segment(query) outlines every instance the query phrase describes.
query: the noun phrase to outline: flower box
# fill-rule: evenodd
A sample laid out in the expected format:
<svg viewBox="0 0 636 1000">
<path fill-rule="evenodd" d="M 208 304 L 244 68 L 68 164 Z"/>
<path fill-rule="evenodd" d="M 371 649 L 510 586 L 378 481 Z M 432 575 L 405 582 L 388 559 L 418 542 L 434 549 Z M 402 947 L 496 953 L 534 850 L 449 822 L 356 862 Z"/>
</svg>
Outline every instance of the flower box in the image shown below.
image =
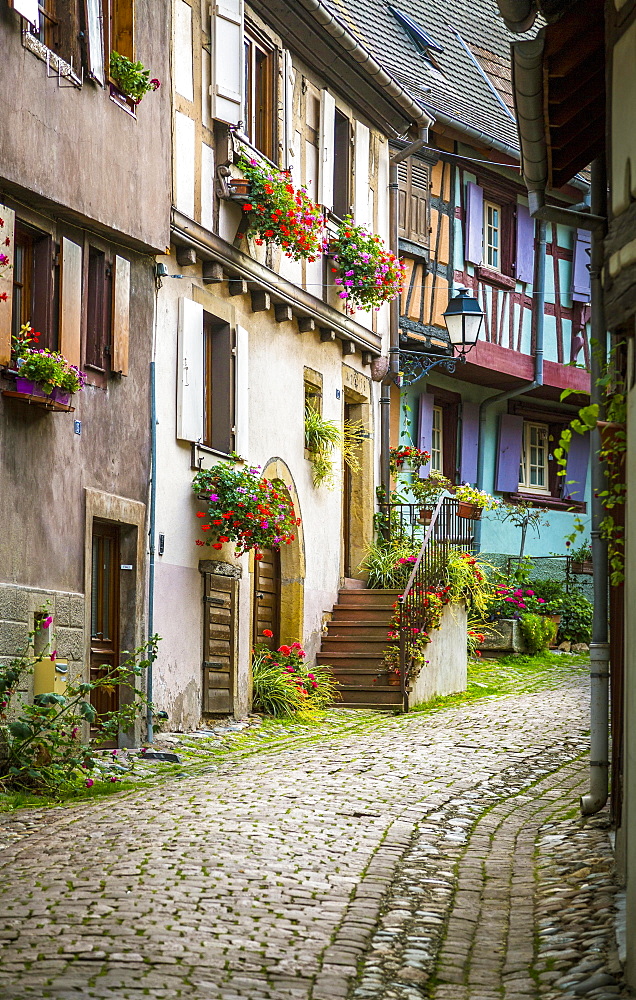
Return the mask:
<svg viewBox="0 0 636 1000">
<path fill-rule="evenodd" d="M 593 574 L 593 562 L 589 559 L 584 561 L 572 561 L 572 572 L 576 574 L 591 575 Z"/>
<path fill-rule="evenodd" d="M 458 505 L 457 512 L 458 516 L 466 519 L 479 520 L 482 516 L 482 507 L 478 505 L 463 501 L 460 501 Z"/>
<path fill-rule="evenodd" d="M 26 395 L 43 397 L 48 399 L 51 398 L 52 392 L 46 393 L 43 388 L 42 385 L 30 379 L 19 376 L 16 377 L 16 392 Z"/>
<path fill-rule="evenodd" d="M 251 180 L 244 178 L 231 178 L 229 182 L 229 186 L 232 199 L 239 201 L 242 201 L 249 198 L 252 188 Z"/>
</svg>

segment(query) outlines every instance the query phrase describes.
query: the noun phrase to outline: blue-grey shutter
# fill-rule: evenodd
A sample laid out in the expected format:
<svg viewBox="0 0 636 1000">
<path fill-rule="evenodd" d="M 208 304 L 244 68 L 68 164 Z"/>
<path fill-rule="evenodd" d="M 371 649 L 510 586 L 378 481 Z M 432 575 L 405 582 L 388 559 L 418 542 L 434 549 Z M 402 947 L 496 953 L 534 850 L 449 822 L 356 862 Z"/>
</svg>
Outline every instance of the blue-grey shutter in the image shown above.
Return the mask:
<svg viewBox="0 0 636 1000">
<path fill-rule="evenodd" d="M 517 205 L 516 234 L 516 279 L 522 282 L 532 283 L 534 279 L 534 258 L 535 224 L 527 207 L 523 205 Z"/>
<path fill-rule="evenodd" d="M 523 430 L 523 418 L 517 415 L 507 414 L 500 415 L 496 478 L 496 490 L 500 492 L 518 492 Z"/>
<path fill-rule="evenodd" d="M 432 442 L 433 413 L 434 399 L 433 395 L 423 392 L 419 397 L 418 438 L 418 448 L 423 451 L 431 452 Z M 420 478 L 426 478 L 429 474 L 431 466 L 427 465 L 420 469 Z"/>
<path fill-rule="evenodd" d="M 475 484 L 477 480 L 478 464 L 479 422 L 479 405 L 472 402 L 463 402 L 462 407 L 461 451 L 460 472 L 461 482 Z"/>
<path fill-rule="evenodd" d="M 470 182 L 467 184 L 466 197 L 465 253 L 466 260 L 478 265 L 482 263 L 483 259 L 483 189 L 477 184 Z"/>
<path fill-rule="evenodd" d="M 583 502 L 585 498 L 585 490 L 590 453 L 590 447 L 589 432 L 582 435 L 573 433 L 567 458 L 566 474 L 563 478 L 563 482 L 561 494 L 563 499 L 569 499 L 579 502 Z"/>
<path fill-rule="evenodd" d="M 575 236 L 573 251 L 572 278 L 571 296 L 572 300 L 586 303 L 590 301 L 591 293 L 590 263 L 591 257 L 591 233 L 585 230 L 577 229 Z"/>
</svg>

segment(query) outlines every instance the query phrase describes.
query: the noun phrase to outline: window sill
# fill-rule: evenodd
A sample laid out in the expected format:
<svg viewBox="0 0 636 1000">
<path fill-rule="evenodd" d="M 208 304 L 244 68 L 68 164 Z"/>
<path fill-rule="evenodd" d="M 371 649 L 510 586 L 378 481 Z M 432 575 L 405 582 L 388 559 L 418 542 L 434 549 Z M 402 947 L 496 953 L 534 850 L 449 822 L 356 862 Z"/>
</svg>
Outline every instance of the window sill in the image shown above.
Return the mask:
<svg viewBox="0 0 636 1000">
<path fill-rule="evenodd" d="M 399 251 L 417 260 L 427 263 L 430 257 L 430 248 L 428 245 L 415 243 L 407 239 L 400 237 L 398 243 Z"/>
<path fill-rule="evenodd" d="M 222 452 L 198 442 L 191 442 L 191 469 L 198 471 L 202 468 L 210 468 L 212 464 L 217 464 L 216 460 L 211 462 L 212 459 L 222 459 L 229 462 L 234 460 L 231 454 Z"/>
<path fill-rule="evenodd" d="M 74 70 L 73 66 L 56 53 L 50 49 L 26 28 L 23 28 L 22 37 L 23 46 L 38 58 L 47 64 L 47 76 L 58 76 L 58 86 L 69 85 L 82 89 L 83 78 L 78 77 Z M 62 80 L 68 81 L 62 85 Z"/>
<path fill-rule="evenodd" d="M 551 509 L 557 511 L 580 513 L 586 513 L 587 507 L 585 502 L 564 499 L 550 495 L 542 495 L 534 493 L 529 493 L 518 492 L 505 494 L 506 500 L 512 504 L 524 502 L 530 502 L 535 507 Z"/>
<path fill-rule="evenodd" d="M 136 120 L 136 106 L 132 100 L 120 91 L 114 83 L 110 82 L 109 85 L 109 92 L 110 100 Z"/>
<path fill-rule="evenodd" d="M 516 279 L 497 271 L 482 265 L 477 265 L 475 268 L 475 273 L 478 279 L 496 287 L 507 290 L 514 290 L 516 286 Z"/>
</svg>

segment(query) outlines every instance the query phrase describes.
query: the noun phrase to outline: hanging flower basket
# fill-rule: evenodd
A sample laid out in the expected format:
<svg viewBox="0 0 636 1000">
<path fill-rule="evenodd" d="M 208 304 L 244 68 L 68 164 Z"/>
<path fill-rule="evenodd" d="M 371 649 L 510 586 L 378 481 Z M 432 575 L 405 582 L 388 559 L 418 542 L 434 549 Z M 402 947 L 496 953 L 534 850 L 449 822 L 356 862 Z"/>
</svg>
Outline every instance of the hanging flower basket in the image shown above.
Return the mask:
<svg viewBox="0 0 636 1000">
<path fill-rule="evenodd" d="M 475 504 L 461 501 L 458 505 L 457 512 L 457 516 L 467 519 L 477 520 L 481 519 L 483 508 Z"/>
<path fill-rule="evenodd" d="M 332 270 L 339 297 L 345 301 L 349 311 L 354 312 L 358 307 L 368 311 L 394 299 L 401 293 L 404 279 L 405 267 L 400 260 L 387 250 L 379 236 L 368 232 L 364 227 L 354 225 L 352 217 L 347 216 L 340 225 L 336 238 L 329 243 L 329 255 L 332 260 Z"/>
</svg>

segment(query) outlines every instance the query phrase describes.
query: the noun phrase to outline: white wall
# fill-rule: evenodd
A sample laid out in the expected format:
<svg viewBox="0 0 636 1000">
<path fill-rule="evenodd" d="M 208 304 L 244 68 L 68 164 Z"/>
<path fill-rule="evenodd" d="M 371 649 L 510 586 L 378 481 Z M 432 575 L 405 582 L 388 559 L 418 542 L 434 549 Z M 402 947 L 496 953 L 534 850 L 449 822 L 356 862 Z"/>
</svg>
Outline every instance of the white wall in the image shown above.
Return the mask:
<svg viewBox="0 0 636 1000">
<path fill-rule="evenodd" d="M 443 612 L 440 628 L 431 632 L 431 641 L 427 648 L 427 658 L 430 662 L 423 666 L 409 695 L 409 708 L 424 703 L 436 696 L 465 691 L 467 687 L 467 668 L 466 623 L 467 617 L 464 604 L 447 605 Z"/>
</svg>

